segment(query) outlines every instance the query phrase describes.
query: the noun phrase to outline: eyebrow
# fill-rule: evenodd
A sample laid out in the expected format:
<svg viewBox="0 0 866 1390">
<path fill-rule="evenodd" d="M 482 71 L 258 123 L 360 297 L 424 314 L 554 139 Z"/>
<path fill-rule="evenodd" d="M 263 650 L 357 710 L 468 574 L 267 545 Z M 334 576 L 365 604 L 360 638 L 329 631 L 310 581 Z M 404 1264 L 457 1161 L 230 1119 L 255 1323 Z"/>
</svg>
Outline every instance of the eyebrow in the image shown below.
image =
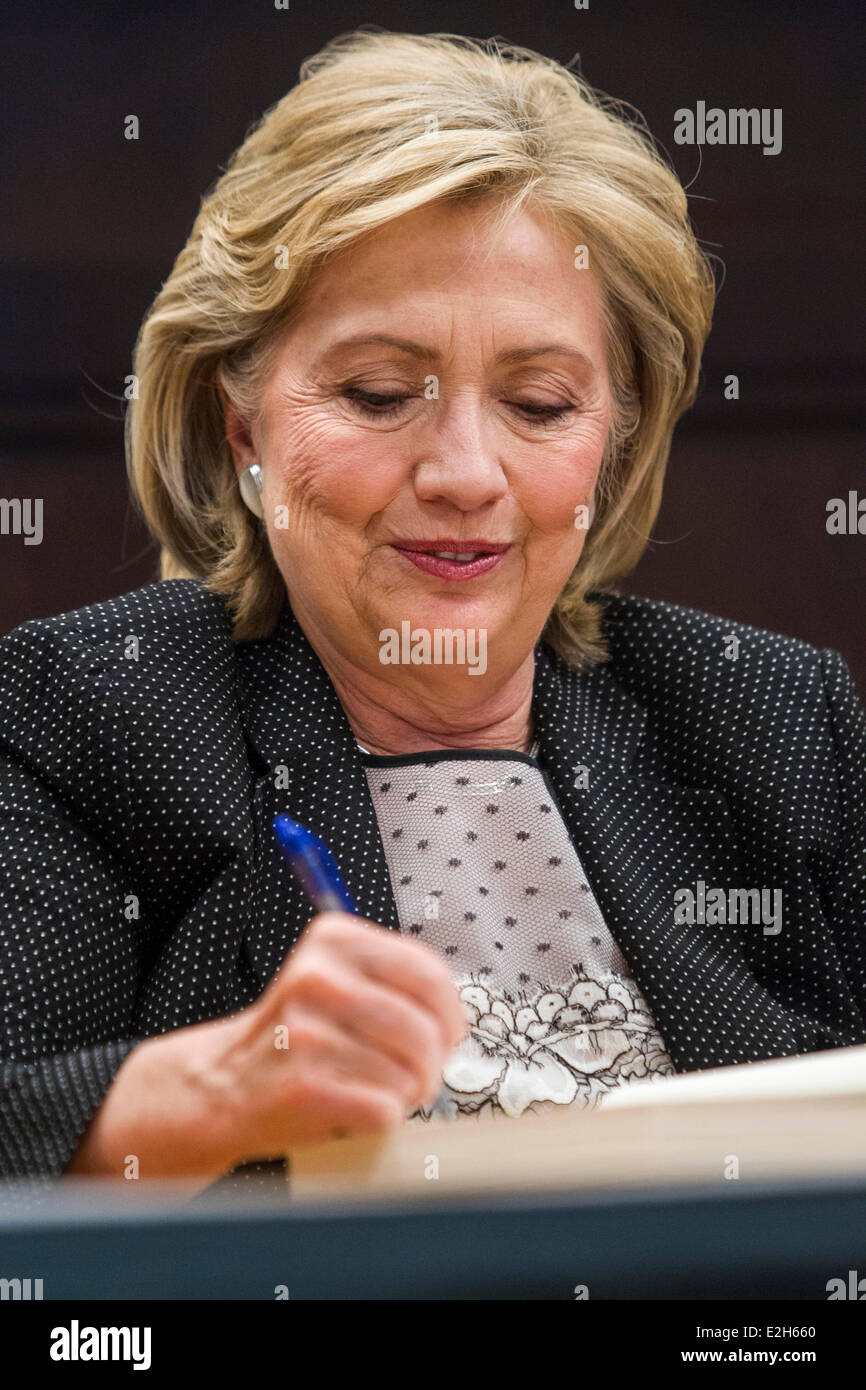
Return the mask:
<svg viewBox="0 0 866 1390">
<path fill-rule="evenodd" d="M 365 345 L 382 345 L 395 348 L 417 359 L 440 362 L 442 355 L 439 350 L 413 341 L 386 334 L 359 334 L 342 339 L 330 345 L 318 359 L 317 365 L 321 365 L 328 359 L 346 348 Z M 586 370 L 594 374 L 596 369 L 590 358 L 584 353 L 563 343 L 551 342 L 504 350 L 496 355 L 495 362 L 508 365 L 518 365 L 528 360 L 548 354 L 558 354 L 575 360 Z"/>
</svg>

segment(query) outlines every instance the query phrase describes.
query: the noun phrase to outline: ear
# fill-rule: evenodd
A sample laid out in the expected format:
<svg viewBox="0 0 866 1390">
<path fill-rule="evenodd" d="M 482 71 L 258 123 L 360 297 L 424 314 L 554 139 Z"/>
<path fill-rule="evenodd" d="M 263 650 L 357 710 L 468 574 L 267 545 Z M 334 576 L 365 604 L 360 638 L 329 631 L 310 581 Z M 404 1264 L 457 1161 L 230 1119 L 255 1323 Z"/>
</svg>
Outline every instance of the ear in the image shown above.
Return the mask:
<svg viewBox="0 0 866 1390">
<path fill-rule="evenodd" d="M 232 451 L 235 470 L 238 477 L 250 465 L 259 461 L 255 444 L 247 424 L 233 407 L 217 372 L 216 385 L 223 408 L 225 423 L 225 437 Z"/>
</svg>

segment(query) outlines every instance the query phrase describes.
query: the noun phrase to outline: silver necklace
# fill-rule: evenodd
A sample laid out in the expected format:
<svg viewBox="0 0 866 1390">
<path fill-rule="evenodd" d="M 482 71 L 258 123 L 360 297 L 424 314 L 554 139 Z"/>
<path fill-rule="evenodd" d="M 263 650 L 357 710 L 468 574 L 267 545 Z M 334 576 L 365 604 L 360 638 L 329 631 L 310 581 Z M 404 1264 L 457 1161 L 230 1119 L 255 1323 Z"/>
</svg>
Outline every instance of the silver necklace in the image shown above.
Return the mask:
<svg viewBox="0 0 866 1390">
<path fill-rule="evenodd" d="M 529 751 L 528 757 L 536 758 L 539 750 L 539 740 L 535 738 Z M 368 756 L 373 756 L 369 750 L 356 741 L 356 745 L 359 750 Z M 445 751 L 452 751 L 457 752 L 460 750 L 442 750 Z"/>
</svg>

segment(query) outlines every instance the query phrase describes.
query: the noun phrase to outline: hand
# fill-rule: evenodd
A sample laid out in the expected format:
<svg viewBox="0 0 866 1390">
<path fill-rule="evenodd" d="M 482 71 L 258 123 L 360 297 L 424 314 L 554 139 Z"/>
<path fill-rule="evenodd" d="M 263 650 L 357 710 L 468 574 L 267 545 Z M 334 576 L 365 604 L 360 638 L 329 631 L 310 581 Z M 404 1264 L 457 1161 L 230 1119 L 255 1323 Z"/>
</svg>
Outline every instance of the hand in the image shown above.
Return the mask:
<svg viewBox="0 0 866 1390">
<path fill-rule="evenodd" d="M 221 1022 L 211 1039 L 219 1045 L 212 1062 L 217 1101 L 213 1120 L 235 1149 L 235 1161 L 277 1156 L 297 1145 L 317 1142 L 338 1133 L 386 1131 L 422 1104 L 431 1104 L 439 1092 L 445 1060 L 467 1034 L 462 1002 L 444 962 L 432 950 L 417 941 L 345 912 L 326 912 L 313 919 L 262 996 L 242 1012 Z"/>
<path fill-rule="evenodd" d="M 339 1133 L 384 1131 L 438 1093 L 444 1061 L 466 1035 L 462 1003 L 443 961 L 424 945 L 350 914 L 329 911 L 314 918 L 258 1001 L 236 1014 L 145 1039 L 128 1054 L 65 1171 L 68 1176 L 121 1176 L 133 1156 L 143 1177 L 214 1178 L 246 1160 L 279 1157 L 298 1145 L 313 1143 Z"/>
</svg>

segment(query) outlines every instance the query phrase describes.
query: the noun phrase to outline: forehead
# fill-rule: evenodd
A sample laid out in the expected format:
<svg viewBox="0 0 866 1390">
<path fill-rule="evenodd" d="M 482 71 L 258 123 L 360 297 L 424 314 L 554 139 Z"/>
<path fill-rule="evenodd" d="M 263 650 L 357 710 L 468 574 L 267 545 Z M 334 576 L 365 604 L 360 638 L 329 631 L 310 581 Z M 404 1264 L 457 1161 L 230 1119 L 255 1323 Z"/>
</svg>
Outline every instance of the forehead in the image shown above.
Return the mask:
<svg viewBox="0 0 866 1390">
<path fill-rule="evenodd" d="M 290 335 L 296 348 L 305 345 L 318 356 L 352 349 L 349 340 L 379 333 L 415 337 L 423 331 L 452 330 L 475 323 L 494 332 L 498 347 L 516 349 L 528 338 L 564 339 L 599 363 L 603 353 L 600 291 L 592 269 L 575 269 L 575 247 L 570 238 L 539 210 L 524 208 L 498 225 L 499 201 L 450 203 L 440 199 L 384 224 L 335 256 L 316 273 L 293 317 Z"/>
</svg>

